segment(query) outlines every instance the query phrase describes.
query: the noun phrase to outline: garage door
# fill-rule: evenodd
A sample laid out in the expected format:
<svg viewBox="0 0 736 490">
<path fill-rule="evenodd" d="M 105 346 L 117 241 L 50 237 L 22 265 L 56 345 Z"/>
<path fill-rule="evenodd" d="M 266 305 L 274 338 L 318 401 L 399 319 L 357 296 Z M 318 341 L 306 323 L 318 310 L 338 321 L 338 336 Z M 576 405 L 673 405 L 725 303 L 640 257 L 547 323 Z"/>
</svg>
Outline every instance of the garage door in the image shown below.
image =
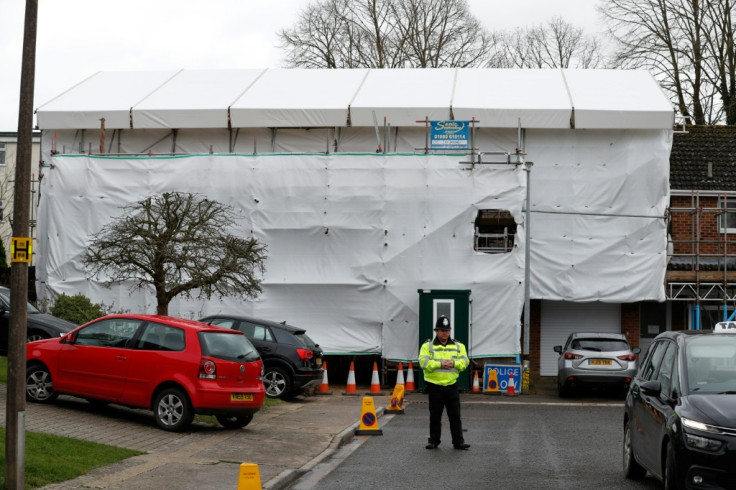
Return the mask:
<svg viewBox="0 0 736 490">
<path fill-rule="evenodd" d="M 621 333 L 621 309 L 620 304 L 597 303 L 581 303 L 546 301 L 541 302 L 540 376 L 556 376 L 558 354 L 552 349 L 556 345 L 563 345 L 570 333 L 578 331 L 582 332 Z"/>
</svg>

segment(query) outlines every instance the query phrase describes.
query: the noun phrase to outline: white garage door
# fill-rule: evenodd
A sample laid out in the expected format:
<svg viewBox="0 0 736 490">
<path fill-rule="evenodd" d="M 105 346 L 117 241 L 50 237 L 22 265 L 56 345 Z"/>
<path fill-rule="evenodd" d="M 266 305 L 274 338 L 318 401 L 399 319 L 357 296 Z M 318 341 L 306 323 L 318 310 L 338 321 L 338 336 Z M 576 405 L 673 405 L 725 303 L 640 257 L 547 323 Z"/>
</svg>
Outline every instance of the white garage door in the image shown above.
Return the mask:
<svg viewBox="0 0 736 490">
<path fill-rule="evenodd" d="M 563 345 L 571 332 L 581 332 L 621 333 L 621 309 L 620 304 L 599 303 L 581 303 L 546 301 L 541 302 L 540 376 L 556 376 L 558 355 L 552 348 L 556 345 Z"/>
</svg>

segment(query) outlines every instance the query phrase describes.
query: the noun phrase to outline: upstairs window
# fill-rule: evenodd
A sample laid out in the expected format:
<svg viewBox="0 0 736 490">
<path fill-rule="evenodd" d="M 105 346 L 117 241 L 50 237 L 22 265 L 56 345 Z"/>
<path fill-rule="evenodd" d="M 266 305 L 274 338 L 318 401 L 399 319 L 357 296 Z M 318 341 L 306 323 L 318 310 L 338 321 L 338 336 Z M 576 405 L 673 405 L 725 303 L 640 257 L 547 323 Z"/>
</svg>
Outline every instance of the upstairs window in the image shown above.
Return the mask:
<svg viewBox="0 0 736 490">
<path fill-rule="evenodd" d="M 517 227 L 516 223 L 510 212 L 506 210 L 491 209 L 479 211 L 475 221 L 474 246 L 474 250 L 478 252 L 489 253 L 506 253 L 511 251 L 514 247 L 516 237 Z"/>
<path fill-rule="evenodd" d="M 719 219 L 721 232 L 725 234 L 736 234 L 736 197 L 726 200 L 719 199 L 719 207 L 723 209 L 724 207 L 724 213 L 720 215 Z"/>
</svg>

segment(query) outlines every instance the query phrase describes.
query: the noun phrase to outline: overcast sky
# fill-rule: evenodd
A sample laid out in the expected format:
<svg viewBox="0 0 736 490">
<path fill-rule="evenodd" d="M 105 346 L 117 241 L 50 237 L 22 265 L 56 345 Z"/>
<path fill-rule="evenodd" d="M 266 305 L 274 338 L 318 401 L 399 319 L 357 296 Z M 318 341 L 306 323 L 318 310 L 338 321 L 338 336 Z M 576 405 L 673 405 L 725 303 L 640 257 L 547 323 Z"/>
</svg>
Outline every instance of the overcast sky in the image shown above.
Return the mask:
<svg viewBox="0 0 736 490">
<path fill-rule="evenodd" d="M 309 0 L 213 0 L 205 2 L 189 0 L 129 0 L 119 3 L 96 0 L 39 0 L 34 109 L 98 71 L 185 69 L 263 68 L 281 66 L 282 61 L 276 34 L 281 28 L 291 27 L 299 10 L 308 4 Z M 468 0 L 471 10 L 487 28 L 495 31 L 542 23 L 555 16 L 561 16 L 574 25 L 595 33 L 603 31 L 595 10 L 596 0 Z M 5 0 L 0 24 L 0 131 L 17 131 L 25 0 Z"/>
</svg>

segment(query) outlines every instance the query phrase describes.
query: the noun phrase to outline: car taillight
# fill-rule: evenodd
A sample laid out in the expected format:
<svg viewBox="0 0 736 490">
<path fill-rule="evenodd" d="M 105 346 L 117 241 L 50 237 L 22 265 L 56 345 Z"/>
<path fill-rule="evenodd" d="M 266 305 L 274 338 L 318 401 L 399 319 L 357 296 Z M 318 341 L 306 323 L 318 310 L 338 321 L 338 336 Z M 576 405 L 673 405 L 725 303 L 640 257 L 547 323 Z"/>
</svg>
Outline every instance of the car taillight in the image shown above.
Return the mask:
<svg viewBox="0 0 736 490">
<path fill-rule="evenodd" d="M 300 358 L 304 361 L 308 361 L 313 358 L 313 354 L 312 350 L 300 349 L 298 347 L 297 352 Z"/>
<path fill-rule="evenodd" d="M 618 356 L 617 355 L 618 359 L 625 361 L 635 361 L 637 357 L 636 354 L 625 354 L 627 355 L 622 355 Z"/>
<path fill-rule="evenodd" d="M 565 352 L 564 355 L 564 359 L 569 360 L 580 359 L 584 356 L 577 354 L 572 353 L 570 352 Z"/>
<path fill-rule="evenodd" d="M 261 363 L 260 373 L 260 377 L 257 379 L 262 382 L 265 374 L 265 368 L 263 363 Z"/>
<path fill-rule="evenodd" d="M 216 366 L 215 362 L 209 359 L 201 359 L 199 368 L 199 372 L 198 377 L 201 379 L 216 379 Z"/>
</svg>

